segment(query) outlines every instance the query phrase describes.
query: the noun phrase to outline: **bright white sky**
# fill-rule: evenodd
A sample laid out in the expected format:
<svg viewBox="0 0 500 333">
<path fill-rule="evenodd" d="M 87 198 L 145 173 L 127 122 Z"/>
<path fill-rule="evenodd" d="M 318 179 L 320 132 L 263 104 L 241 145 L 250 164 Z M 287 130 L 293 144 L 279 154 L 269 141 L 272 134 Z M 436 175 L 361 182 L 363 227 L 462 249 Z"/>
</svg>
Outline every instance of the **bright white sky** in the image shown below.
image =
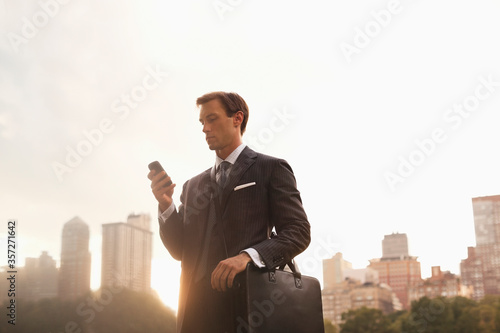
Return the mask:
<svg viewBox="0 0 500 333">
<path fill-rule="evenodd" d="M 287 159 L 293 167 L 312 228 L 314 242 L 299 259 L 303 273 L 322 278 L 321 260 L 339 251 L 357 268 L 365 268 L 369 259 L 380 257 L 382 237 L 395 231 L 408 234 L 411 255 L 420 257 L 423 277 L 429 277 L 431 265 L 459 274 L 459 261 L 467 257 L 467 246 L 475 245 L 471 197 L 500 194 L 498 144 L 500 140 L 500 45 L 498 41 L 500 2 L 491 0 L 276 1 L 213 0 L 199 1 L 104 1 L 20 0 L 0 2 L 0 221 L 4 221 L 3 242 L 9 217 L 19 220 L 19 265 L 24 264 L 24 257 L 38 257 L 43 249 L 59 260 L 62 225 L 77 215 L 90 225 L 93 262 L 93 288 L 99 288 L 101 224 L 122 221 L 132 212 L 152 214 L 154 237 L 153 286 L 168 305 L 176 309 L 179 266 L 161 245 L 156 225 L 156 205 L 146 177 L 148 163 L 159 159 L 178 186 L 177 199 L 183 182 L 214 164 L 214 154 L 206 147 L 194 101 L 199 95 L 216 90 L 236 91 L 244 97 L 251 110 L 245 141 L 258 151 Z M 79 160 L 68 151 L 79 151 L 86 155 Z M 95 129 L 107 132 L 100 137 Z"/>
</svg>

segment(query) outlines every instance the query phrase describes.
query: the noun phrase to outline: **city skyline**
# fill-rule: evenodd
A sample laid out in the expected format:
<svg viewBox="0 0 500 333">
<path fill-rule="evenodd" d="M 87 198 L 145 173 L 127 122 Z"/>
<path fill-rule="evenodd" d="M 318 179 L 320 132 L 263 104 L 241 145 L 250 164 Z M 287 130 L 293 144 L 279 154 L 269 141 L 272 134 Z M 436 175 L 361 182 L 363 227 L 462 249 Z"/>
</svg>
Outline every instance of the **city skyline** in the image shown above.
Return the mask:
<svg viewBox="0 0 500 333">
<path fill-rule="evenodd" d="M 488 296 L 500 296 L 500 195 L 491 196 L 472 198 L 475 231 L 476 247 L 468 247 L 468 256 L 460 262 L 460 276 L 447 271 L 442 271 L 440 266 L 432 266 L 432 277 L 422 279 L 418 257 L 409 256 L 407 235 L 396 233 L 385 235 L 382 241 L 382 257 L 370 260 L 370 265 L 365 269 L 352 269 L 352 264 L 343 259 L 342 253 L 337 253 L 330 259 L 323 260 L 323 275 L 325 283 L 322 297 L 324 316 L 334 324 L 342 324 L 344 314 L 348 311 L 365 307 L 381 310 L 385 315 L 400 310 L 413 311 L 420 300 L 427 298 L 444 305 L 442 298 L 465 297 L 477 302 L 484 300 Z"/>
<path fill-rule="evenodd" d="M 323 259 L 321 276 L 315 276 L 322 284 L 323 288 L 327 287 L 325 279 L 324 281 L 325 274 L 331 274 L 333 279 L 330 285 L 341 282 L 342 275 L 342 271 L 332 271 L 333 267 L 327 272 L 325 271 L 326 263 L 336 261 L 338 266 L 347 271 L 354 276 L 356 271 L 362 271 L 368 269 L 374 264 L 381 261 L 406 260 L 417 260 L 417 256 L 413 256 L 409 257 L 408 245 L 409 241 L 406 233 L 393 233 L 384 235 L 380 240 L 381 257 L 377 258 L 373 256 L 366 261 L 370 262 L 364 267 L 353 267 L 352 263 L 343 259 L 343 253 L 338 252 L 331 255 L 331 257 Z M 151 236 L 154 234 L 149 230 L 150 226 L 150 218 L 149 214 L 141 213 L 130 213 L 126 222 L 122 222 L 106 223 L 102 224 L 102 230 L 114 230 L 123 229 L 122 226 L 126 229 L 136 229 L 141 232 L 146 232 Z M 96 290 L 103 287 L 103 272 L 106 268 L 101 261 L 104 255 L 102 251 L 91 257 L 98 258 L 96 263 L 92 263 L 91 275 L 92 283 L 91 289 Z M 155 286 L 151 284 L 151 289 L 156 291 L 164 303 L 174 309 L 176 309 L 174 299 L 178 292 L 177 288 L 170 288 L 169 295 L 162 294 L 160 285 Z M 80 230 L 87 224 L 76 216 L 64 224 L 66 229 L 68 225 Z M 417 261 L 419 279 L 425 279 L 432 278 L 435 273 L 433 269 L 442 265 L 432 265 L 433 270 L 429 276 L 425 276 L 421 274 L 420 265 L 421 263 Z M 480 202 L 485 201 L 489 198 L 500 198 L 500 195 L 495 196 L 471 198 L 471 202 Z M 136 278 L 137 274 L 130 273 L 124 274 L 120 271 L 120 277 L 131 275 Z M 481 219 L 490 221 L 484 213 Z M 59 262 L 58 269 L 60 269 L 60 261 L 53 258 L 54 262 Z M 42 251 L 42 255 L 48 255 L 48 251 Z M 375 276 L 378 282 L 380 272 Z M 451 272 L 460 276 L 461 272 Z M 152 274 L 149 279 L 150 282 L 155 275 Z M 133 284 L 129 284 L 129 288 L 134 289 Z M 112 276 L 110 281 L 114 279 L 116 280 L 116 276 Z M 484 233 L 479 232 L 480 239 Z M 156 273 L 156 278 L 160 279 L 160 276 Z M 481 230 L 476 224 L 476 230 Z M 75 237 L 74 231 L 70 236 Z M 404 297 L 403 305 L 407 302 Z M 108 269 L 109 272 L 117 270 Z M 63 229 L 63 241 L 64 239 L 64 227 Z M 340 262 L 344 262 L 346 264 L 338 264 Z M 99 269 L 96 268 L 99 262 Z M 35 258 L 26 258 L 32 260 Z M 99 280 L 100 284 L 96 285 Z M 465 256 L 462 261 L 467 258 Z M 138 290 L 142 290 L 141 286 Z"/>
</svg>

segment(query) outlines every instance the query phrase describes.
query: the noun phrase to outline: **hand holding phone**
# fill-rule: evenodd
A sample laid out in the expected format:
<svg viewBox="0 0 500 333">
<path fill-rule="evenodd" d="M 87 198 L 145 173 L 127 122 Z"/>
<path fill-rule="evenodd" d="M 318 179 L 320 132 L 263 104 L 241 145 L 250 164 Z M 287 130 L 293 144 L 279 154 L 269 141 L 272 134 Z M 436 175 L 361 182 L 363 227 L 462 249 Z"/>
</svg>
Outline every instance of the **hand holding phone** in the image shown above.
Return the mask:
<svg viewBox="0 0 500 333">
<path fill-rule="evenodd" d="M 161 165 L 158 161 L 153 161 L 155 162 L 151 162 L 148 166 L 149 170 L 155 170 L 157 174 L 158 173 L 165 170 L 163 168 Z M 169 181 L 162 187 L 167 187 L 171 185 L 172 183 L 173 182 Z M 168 174 L 167 174 L 160 180 L 162 180 L 167 177 L 168 177 Z"/>
</svg>

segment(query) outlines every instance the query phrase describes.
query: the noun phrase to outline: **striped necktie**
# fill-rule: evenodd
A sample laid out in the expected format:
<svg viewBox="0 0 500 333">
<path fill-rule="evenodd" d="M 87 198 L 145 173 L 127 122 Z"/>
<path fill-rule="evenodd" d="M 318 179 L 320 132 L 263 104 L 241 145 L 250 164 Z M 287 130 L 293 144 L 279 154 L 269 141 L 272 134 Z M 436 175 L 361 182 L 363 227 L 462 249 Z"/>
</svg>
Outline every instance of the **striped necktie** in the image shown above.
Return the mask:
<svg viewBox="0 0 500 333">
<path fill-rule="evenodd" d="M 223 161 L 219 166 L 221 174 L 220 173 L 219 184 L 223 189 L 225 187 L 228 177 L 228 170 L 231 165 L 229 162 L 225 161 Z"/>
</svg>

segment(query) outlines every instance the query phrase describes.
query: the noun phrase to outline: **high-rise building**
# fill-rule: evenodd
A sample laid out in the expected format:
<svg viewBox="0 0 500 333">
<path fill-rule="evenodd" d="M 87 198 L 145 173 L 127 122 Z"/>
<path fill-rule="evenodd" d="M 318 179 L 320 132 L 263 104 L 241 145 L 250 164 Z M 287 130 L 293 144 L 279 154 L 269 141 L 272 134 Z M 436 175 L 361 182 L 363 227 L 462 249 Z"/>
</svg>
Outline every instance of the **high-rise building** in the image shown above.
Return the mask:
<svg viewBox="0 0 500 333">
<path fill-rule="evenodd" d="M 45 251 L 43 251 L 39 258 L 26 258 L 25 267 L 20 268 L 20 280 L 19 297 L 31 300 L 37 300 L 45 298 L 50 298 L 57 297 L 58 293 L 58 270 L 56 266 L 56 261 Z"/>
<path fill-rule="evenodd" d="M 484 285 L 483 280 L 483 265 L 482 258 L 476 255 L 476 247 L 468 247 L 468 258 L 461 261 L 460 268 L 462 283 L 466 286 L 472 288 L 472 293 L 471 298 L 477 301 L 481 300 L 485 295 Z"/>
<path fill-rule="evenodd" d="M 332 258 L 323 260 L 323 286 L 325 290 L 329 289 L 336 285 L 336 284 L 341 283 L 344 279 L 343 274 L 343 270 L 352 268 L 352 264 L 349 262 L 343 259 L 342 253 L 338 252 Z"/>
<path fill-rule="evenodd" d="M 461 261 L 461 266 L 462 284 L 473 287 L 473 299 L 478 300 L 487 295 L 500 295 L 500 195 L 495 196 L 490 196 L 473 198 L 472 203 L 475 229 L 476 243 L 476 247 L 468 249 L 468 258 Z"/>
<path fill-rule="evenodd" d="M 371 259 L 368 267 L 378 271 L 380 283 L 389 285 L 397 296 L 402 305 L 406 309 L 410 309 L 409 289 L 417 284 L 421 281 L 421 277 L 420 262 L 417 261 L 417 257 L 408 256 L 408 243 L 406 234 L 393 234 L 391 235 L 385 235 L 382 243 L 383 251 L 383 258 Z"/>
<path fill-rule="evenodd" d="M 500 195 L 495 196 L 479 197 L 472 199 L 474 221 L 476 238 L 476 246 L 500 245 Z"/>
<path fill-rule="evenodd" d="M 396 258 L 407 257 L 409 256 L 407 235 L 403 233 L 402 234 L 398 233 L 394 233 L 390 235 L 385 235 L 382 241 L 382 254 L 383 252 L 382 258 Z"/>
<path fill-rule="evenodd" d="M 324 287 L 322 293 L 323 315 L 335 325 L 342 323 L 341 315 L 349 310 L 359 308 L 364 306 L 382 310 L 386 315 L 394 310 L 393 300 L 396 296 L 390 287 L 379 283 L 378 278 L 378 272 L 369 268 L 359 269 L 352 269 L 352 264 L 343 259 L 342 253 L 337 253 L 330 259 L 323 260 L 323 277 Z"/>
<path fill-rule="evenodd" d="M 90 291 L 91 257 L 89 250 L 89 229 L 87 224 L 78 217 L 76 217 L 64 224 L 62 235 L 61 262 L 60 267 L 58 293 L 59 297 L 65 299 L 72 299 L 85 294 Z"/>
<path fill-rule="evenodd" d="M 342 323 L 342 314 L 350 310 L 365 307 L 382 310 L 383 314 L 389 314 L 394 310 L 393 305 L 393 293 L 390 287 L 381 284 L 367 283 L 362 283 L 355 279 L 346 278 L 345 280 L 333 286 L 329 290 L 323 289 L 322 294 L 323 315 L 325 319 L 330 320 L 333 324 L 338 325 Z"/>
<path fill-rule="evenodd" d="M 371 259 L 368 267 L 378 271 L 379 275 L 379 281 L 390 286 L 397 296 L 404 309 L 410 309 L 409 289 L 421 281 L 421 277 L 420 262 L 417 261 L 417 257 L 408 256 L 400 259 L 388 259 L 384 258 L 378 259 Z"/>
<path fill-rule="evenodd" d="M 101 282 L 101 288 L 108 286 L 120 286 L 137 291 L 150 292 L 151 276 L 152 242 L 152 233 L 150 230 L 150 215 L 142 214 L 136 215 L 129 215 L 126 223 L 122 222 L 103 224 L 102 239 L 102 259 Z"/>
</svg>

